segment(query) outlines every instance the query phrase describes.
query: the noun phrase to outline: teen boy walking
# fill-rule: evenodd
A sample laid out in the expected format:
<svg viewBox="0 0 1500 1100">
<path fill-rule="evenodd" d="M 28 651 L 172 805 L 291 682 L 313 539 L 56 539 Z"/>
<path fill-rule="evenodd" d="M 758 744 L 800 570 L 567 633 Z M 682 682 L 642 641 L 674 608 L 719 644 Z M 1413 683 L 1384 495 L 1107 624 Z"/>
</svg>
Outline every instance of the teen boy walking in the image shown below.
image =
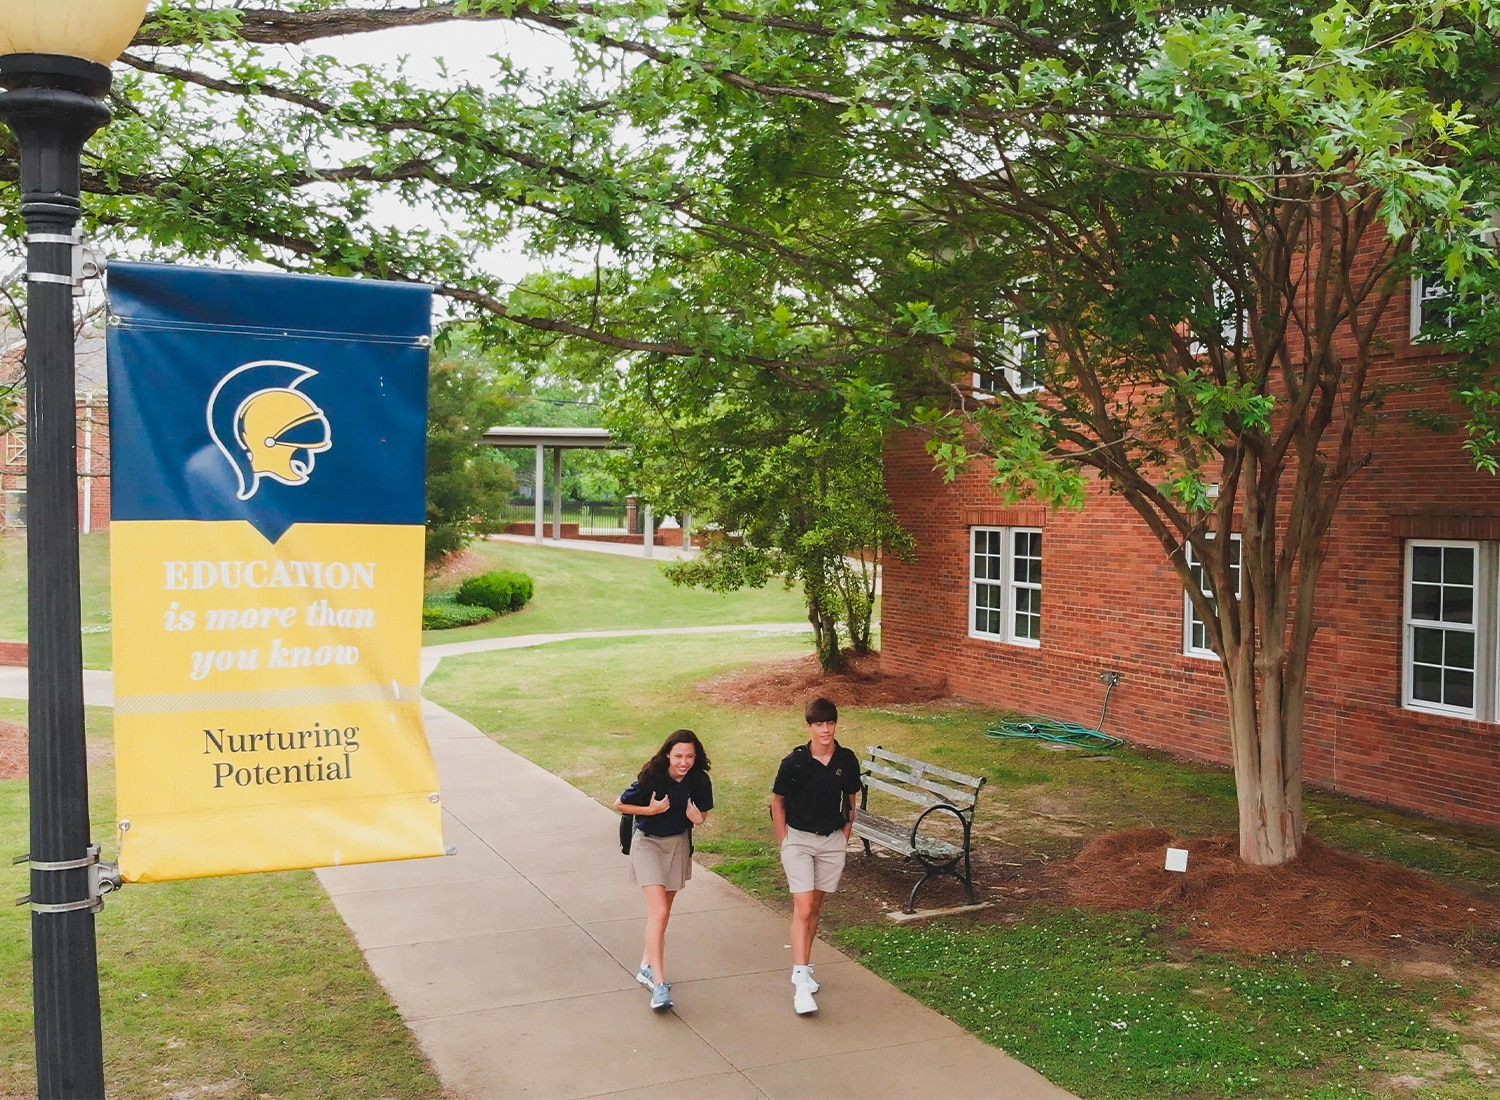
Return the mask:
<svg viewBox="0 0 1500 1100">
<path fill-rule="evenodd" d="M 800 1015 L 818 1011 L 813 995 L 819 990 L 809 956 L 818 930 L 822 905 L 827 894 L 836 890 L 842 873 L 855 810 L 854 797 L 861 791 L 860 764 L 854 752 L 836 742 L 837 706 L 830 700 L 819 696 L 806 704 L 805 717 L 810 739 L 782 759 L 772 790 L 771 814 L 794 908 L 791 926 L 793 961 L 794 1010 Z"/>
</svg>

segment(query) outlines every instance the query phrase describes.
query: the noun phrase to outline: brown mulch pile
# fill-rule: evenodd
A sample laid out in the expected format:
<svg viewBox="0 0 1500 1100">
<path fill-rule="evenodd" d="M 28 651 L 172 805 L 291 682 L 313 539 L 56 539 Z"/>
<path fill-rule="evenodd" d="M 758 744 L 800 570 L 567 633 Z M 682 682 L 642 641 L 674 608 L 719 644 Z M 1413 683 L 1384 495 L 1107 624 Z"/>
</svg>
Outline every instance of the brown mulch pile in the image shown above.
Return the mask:
<svg viewBox="0 0 1500 1100">
<path fill-rule="evenodd" d="M 1075 904 L 1111 910 L 1144 909 L 1168 912 L 1186 919 L 1193 941 L 1215 950 L 1238 949 L 1253 953 L 1308 950 L 1381 957 L 1404 956 L 1421 944 L 1452 943 L 1471 931 L 1500 929 L 1500 910 L 1407 868 L 1334 850 L 1307 835 L 1300 857 L 1280 867 L 1254 867 L 1239 861 L 1237 836 L 1185 840 L 1160 829 L 1142 828 L 1112 833 L 1090 842 L 1065 871 L 1067 895 Z M 1166 847 L 1190 851 L 1186 875 L 1164 870 Z"/>
<path fill-rule="evenodd" d="M 0 720 L 0 780 L 23 778 L 28 774 L 29 764 L 28 750 L 29 742 L 28 732 L 25 726 L 4 720 Z"/>
<path fill-rule="evenodd" d="M 842 706 L 877 706 L 928 702 L 948 697 L 946 678 L 924 679 L 903 675 L 882 675 L 878 652 L 859 657 L 848 657 L 843 672 L 826 674 L 821 669 L 814 654 L 786 661 L 757 665 L 702 682 L 698 688 L 716 701 L 737 705 L 800 705 L 814 696 L 822 695 Z"/>
<path fill-rule="evenodd" d="M 488 558 L 469 547 L 450 554 L 427 568 L 426 577 L 428 581 L 443 584 L 454 582 L 485 571 L 488 566 Z"/>
</svg>

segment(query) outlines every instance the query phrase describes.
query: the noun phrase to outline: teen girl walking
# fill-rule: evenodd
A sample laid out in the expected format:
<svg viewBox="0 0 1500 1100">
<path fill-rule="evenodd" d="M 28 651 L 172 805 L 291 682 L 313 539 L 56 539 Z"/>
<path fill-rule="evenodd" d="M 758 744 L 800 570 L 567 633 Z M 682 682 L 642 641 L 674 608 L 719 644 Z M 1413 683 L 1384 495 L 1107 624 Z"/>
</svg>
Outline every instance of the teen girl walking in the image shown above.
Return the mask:
<svg viewBox="0 0 1500 1100">
<path fill-rule="evenodd" d="M 617 811 L 635 816 L 635 831 L 630 848 L 630 863 L 633 880 L 641 887 L 647 910 L 643 957 L 636 979 L 652 991 L 650 1003 L 653 1010 L 666 1010 L 672 1003 L 665 965 L 665 936 L 675 896 L 691 876 L 692 828 L 702 823 L 713 806 L 710 760 L 695 732 L 683 728 L 672 733 L 614 804 Z"/>
</svg>

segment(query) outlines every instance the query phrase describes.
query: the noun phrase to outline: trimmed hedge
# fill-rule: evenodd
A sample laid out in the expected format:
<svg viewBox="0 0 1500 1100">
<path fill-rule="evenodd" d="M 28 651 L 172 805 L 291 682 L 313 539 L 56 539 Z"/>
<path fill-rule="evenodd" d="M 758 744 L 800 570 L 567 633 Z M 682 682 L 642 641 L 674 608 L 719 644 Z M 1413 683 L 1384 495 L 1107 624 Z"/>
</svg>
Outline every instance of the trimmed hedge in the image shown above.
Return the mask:
<svg viewBox="0 0 1500 1100">
<path fill-rule="evenodd" d="M 488 607 L 467 606 L 458 603 L 451 593 L 429 597 L 424 600 L 422 612 L 422 629 L 427 630 L 446 629 L 476 624 L 494 618 L 496 613 Z"/>
<path fill-rule="evenodd" d="M 488 608 L 498 614 L 519 610 L 533 595 L 533 581 L 530 576 L 520 572 L 496 571 L 468 578 L 459 588 L 455 598 L 459 604 Z"/>
</svg>

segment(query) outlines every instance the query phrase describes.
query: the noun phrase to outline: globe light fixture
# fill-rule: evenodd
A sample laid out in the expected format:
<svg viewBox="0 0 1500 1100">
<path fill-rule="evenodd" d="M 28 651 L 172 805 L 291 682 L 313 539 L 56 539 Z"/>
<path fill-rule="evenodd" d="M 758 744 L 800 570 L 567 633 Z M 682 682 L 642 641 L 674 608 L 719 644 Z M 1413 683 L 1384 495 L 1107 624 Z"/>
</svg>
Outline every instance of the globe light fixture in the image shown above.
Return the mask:
<svg viewBox="0 0 1500 1100">
<path fill-rule="evenodd" d="M 83 1100 L 105 1096 L 94 915 L 108 886 L 90 837 L 81 653 L 73 312 L 83 145 L 111 116 L 101 100 L 111 85 L 109 65 L 129 43 L 144 18 L 148 0 L 0 0 L 0 116 L 14 132 L 20 152 L 21 211 L 27 228 L 27 413 L 30 790 L 30 890 L 37 1095 L 42 1100 Z"/>
<path fill-rule="evenodd" d="M 131 41 L 143 20 L 149 0 L 0 0 L 0 55 L 32 53 L 71 56 L 107 66 L 115 60 Z"/>
</svg>

